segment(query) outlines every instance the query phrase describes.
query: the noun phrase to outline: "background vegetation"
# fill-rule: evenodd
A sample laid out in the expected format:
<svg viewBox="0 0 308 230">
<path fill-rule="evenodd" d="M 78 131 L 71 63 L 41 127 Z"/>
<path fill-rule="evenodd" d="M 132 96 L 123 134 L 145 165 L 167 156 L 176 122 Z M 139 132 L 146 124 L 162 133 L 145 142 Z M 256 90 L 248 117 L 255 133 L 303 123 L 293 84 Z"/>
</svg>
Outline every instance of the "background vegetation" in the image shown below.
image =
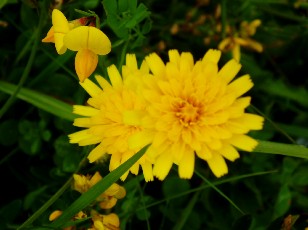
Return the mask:
<svg viewBox="0 0 308 230">
<path fill-rule="evenodd" d="M 165 59 L 169 49 L 192 52 L 196 60 L 202 57 L 209 48 L 217 48 L 219 43 L 227 36 L 235 36 L 242 21 L 262 20 L 262 24 L 258 27 L 253 39 L 261 43 L 264 49 L 262 53 L 241 47 L 241 74 L 250 74 L 255 85 L 249 93 L 252 97 L 251 112 L 262 114 L 266 119 L 264 130 L 250 134 L 255 138 L 275 142 L 308 145 L 308 70 L 308 3 L 304 0 L 218 0 L 172 1 L 156 0 L 133 1 L 125 0 L 88 0 L 65 0 L 60 8 L 69 20 L 83 16 L 74 9 L 86 11 L 91 10 L 100 16 L 102 29 L 113 43 L 112 53 L 100 58 L 96 72 L 106 76 L 106 67 L 113 63 L 120 67 L 126 53 L 136 53 L 139 60 L 151 52 L 157 52 Z M 35 0 L 1 0 L 0 5 L 0 153 L 1 186 L 0 229 L 16 229 L 49 200 L 66 182 L 74 172 L 93 173 L 98 170 L 104 176 L 108 174 L 108 165 L 79 165 L 90 149 L 69 144 L 67 135 L 78 130 L 72 123 L 74 117 L 69 110 L 73 104 L 83 104 L 88 96 L 78 83 L 74 69 L 74 53 L 69 51 L 63 55 L 57 55 L 53 44 L 41 43 L 51 25 L 50 13 L 56 2 Z M 180 180 L 175 169 L 164 181 L 144 182 L 142 176 L 131 176 L 123 183 L 119 181 L 127 190 L 126 198 L 118 201 L 114 211 L 119 215 L 122 229 L 269 229 L 305 229 L 308 225 L 308 159 L 280 155 L 241 152 L 241 158 L 229 164 L 229 174 L 217 180 L 203 163 L 197 162 L 196 173 L 191 180 Z M 67 188 L 64 193 L 26 229 L 40 229 L 49 224 L 48 216 L 55 209 L 65 209 L 79 197 L 79 193 Z M 230 52 L 223 52 L 221 66 L 232 57 Z"/>
</svg>

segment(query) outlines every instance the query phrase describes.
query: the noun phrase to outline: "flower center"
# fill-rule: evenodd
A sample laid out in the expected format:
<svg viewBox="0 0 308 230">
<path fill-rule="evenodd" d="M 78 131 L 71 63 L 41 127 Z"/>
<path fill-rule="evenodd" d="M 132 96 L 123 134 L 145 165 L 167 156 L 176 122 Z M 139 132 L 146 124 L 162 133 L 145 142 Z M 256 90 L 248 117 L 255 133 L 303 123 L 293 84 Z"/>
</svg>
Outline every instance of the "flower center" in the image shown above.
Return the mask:
<svg viewBox="0 0 308 230">
<path fill-rule="evenodd" d="M 185 127 L 195 124 L 198 121 L 201 114 L 202 109 L 200 105 L 194 100 L 184 100 L 180 99 L 182 100 L 176 102 L 174 105 L 174 109 L 175 115 Z"/>
</svg>

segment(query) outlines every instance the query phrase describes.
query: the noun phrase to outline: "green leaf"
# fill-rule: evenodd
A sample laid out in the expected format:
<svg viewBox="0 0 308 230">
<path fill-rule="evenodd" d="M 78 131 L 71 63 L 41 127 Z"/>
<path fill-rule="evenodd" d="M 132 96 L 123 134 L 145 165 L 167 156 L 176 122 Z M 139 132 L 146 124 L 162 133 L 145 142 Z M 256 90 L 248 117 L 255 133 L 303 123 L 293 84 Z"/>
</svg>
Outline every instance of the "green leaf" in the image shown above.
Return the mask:
<svg viewBox="0 0 308 230">
<path fill-rule="evenodd" d="M 280 189 L 276 202 L 274 208 L 274 218 L 276 218 L 285 214 L 289 209 L 291 205 L 291 200 L 292 196 L 289 188 L 287 185 L 283 185 Z"/>
<path fill-rule="evenodd" d="M 171 178 L 166 178 L 163 182 L 162 189 L 165 197 L 170 197 L 187 191 L 190 189 L 190 185 L 188 181 L 177 177 L 169 177 Z"/>
<path fill-rule="evenodd" d="M 278 143 L 276 142 L 264 141 L 258 140 L 259 144 L 258 145 L 253 151 L 254 152 L 264 153 L 275 154 L 283 155 L 287 156 L 303 158 L 308 159 L 308 148 L 305 147 L 305 146 L 293 144 Z"/>
<path fill-rule="evenodd" d="M 76 200 L 63 212 L 61 216 L 56 219 L 49 227 L 59 228 L 73 217 L 76 213 L 85 208 L 90 204 L 100 195 L 114 183 L 132 166 L 143 156 L 149 146 L 147 145 L 137 153 L 117 168 L 92 187 L 86 192 L 84 193 Z"/>
<path fill-rule="evenodd" d="M 22 207 L 22 201 L 20 200 L 14 200 L 12 201 L 6 205 L 2 206 L 0 209 L 0 226 L 5 225 L 7 228 L 7 223 L 9 223 L 15 219 L 18 215 L 20 211 L 21 213 Z"/>
<path fill-rule="evenodd" d="M 12 145 L 17 142 L 18 138 L 18 123 L 17 121 L 13 119 L 9 119 L 0 123 L 0 144 L 5 146 L 9 146 Z"/>
<path fill-rule="evenodd" d="M 128 8 L 130 0 L 118 0 L 118 7 L 120 12 L 124 12 L 128 10 Z"/>
<path fill-rule="evenodd" d="M 267 81 L 263 83 L 261 89 L 269 94 L 278 96 L 283 98 L 292 100 L 298 103 L 303 106 L 308 107 L 308 102 L 307 97 L 308 99 L 308 93 L 307 89 L 298 87 L 293 87 L 290 85 L 286 85 L 283 81 L 279 80 L 267 80 Z"/>
<path fill-rule="evenodd" d="M 6 5 L 8 1 L 9 0 L 0 0 L 0 9 Z"/>
<path fill-rule="evenodd" d="M 23 88 L 22 87 L 16 97 L 27 102 L 39 108 L 54 115 L 62 118 L 68 120 L 73 121 L 77 116 L 72 113 L 72 106 L 59 100 L 55 98 L 29 89 Z M 3 81 L 0 81 L 0 89 L 1 91 L 6 93 L 12 95 L 16 89 L 17 86 Z"/>
<path fill-rule="evenodd" d="M 30 209 L 33 203 L 35 203 L 35 202 L 39 196 L 45 192 L 47 188 L 47 186 L 42 186 L 44 187 L 40 187 L 36 190 L 31 192 L 25 197 L 23 205 L 24 209 L 26 210 Z"/>
<path fill-rule="evenodd" d="M 115 0 L 103 0 L 102 3 L 105 11 L 107 15 L 107 18 L 109 15 L 116 14 L 117 14 L 117 1 Z"/>
<path fill-rule="evenodd" d="M 252 216 L 248 214 L 241 216 L 240 218 L 236 220 L 232 226 L 231 230 L 248 229 L 250 228 L 252 221 Z"/>
</svg>

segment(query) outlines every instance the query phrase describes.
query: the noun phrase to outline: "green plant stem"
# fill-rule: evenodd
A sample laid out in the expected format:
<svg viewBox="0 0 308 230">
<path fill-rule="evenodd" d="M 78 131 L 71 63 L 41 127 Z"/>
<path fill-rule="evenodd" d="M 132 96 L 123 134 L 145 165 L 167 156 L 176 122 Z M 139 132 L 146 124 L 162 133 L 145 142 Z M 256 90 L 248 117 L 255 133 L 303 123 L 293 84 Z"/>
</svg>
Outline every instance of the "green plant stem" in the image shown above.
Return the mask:
<svg viewBox="0 0 308 230">
<path fill-rule="evenodd" d="M 278 125 L 274 122 L 262 112 L 257 108 L 251 104 L 250 106 L 258 113 L 266 119 L 275 129 L 283 134 L 291 143 L 296 144 L 296 141 L 286 132 Z"/>
<path fill-rule="evenodd" d="M 219 189 L 211 182 L 208 180 L 200 173 L 196 170 L 195 171 L 196 175 L 197 175 L 212 188 L 228 201 L 229 203 L 243 215 L 245 214 L 234 202 Z"/>
<path fill-rule="evenodd" d="M 41 30 L 43 22 L 43 17 L 45 17 L 45 15 L 42 11 L 40 16 L 38 25 L 35 31 L 35 33 L 33 45 L 29 58 L 24 71 L 18 84 L 16 89 L 12 95 L 9 98 L 1 109 L 0 112 L 0 120 L 2 117 L 14 102 L 16 98 L 16 96 L 27 79 L 29 75 L 31 69 L 36 55 L 38 44 L 38 43 L 40 39 Z"/>
<path fill-rule="evenodd" d="M 253 151 L 254 152 L 283 155 L 292 157 L 296 157 L 308 159 L 308 148 L 305 147 L 305 146 L 293 144 L 288 144 L 273 142 L 267 141 L 263 141 L 259 140 L 259 144 L 258 145 Z"/>
<path fill-rule="evenodd" d="M 160 200 L 152 203 L 144 207 L 141 207 L 136 210 L 137 211 L 138 211 L 145 208 L 146 209 L 150 208 L 151 207 L 156 206 L 162 203 L 170 201 L 170 200 L 178 198 L 189 194 L 203 190 L 211 187 L 211 186 L 207 184 L 204 184 L 196 188 L 171 196 L 165 199 Z M 271 171 L 259 172 L 255 173 L 247 174 L 233 177 L 213 182 L 213 186 L 214 184 L 215 186 L 227 183 L 232 182 L 239 180 L 257 176 L 262 176 L 264 175 L 279 172 L 275 170 Z"/>
<path fill-rule="evenodd" d="M 125 42 L 122 50 L 120 60 L 118 65 L 118 69 L 121 73 L 122 66 L 125 60 L 127 49 L 130 39 L 129 37 Z"/>
<path fill-rule="evenodd" d="M 183 211 L 181 217 L 180 216 L 179 220 L 174 227 L 173 230 L 179 230 L 183 229 L 183 228 L 193 209 L 198 200 L 198 199 L 200 192 L 201 191 L 199 191 L 195 193 L 186 207 Z"/>
<path fill-rule="evenodd" d="M 40 208 L 31 216 L 21 225 L 16 229 L 19 230 L 25 228 L 29 225 L 31 224 L 41 215 L 60 197 L 69 187 L 70 189 L 71 184 L 73 180 L 73 176 L 71 176 L 61 188 Z M 76 173 L 82 169 L 87 162 L 87 157 L 85 156 L 81 161 L 79 164 L 78 168 L 76 171 Z"/>
<path fill-rule="evenodd" d="M 74 177 L 70 177 L 66 182 L 51 198 L 42 206 L 30 217 L 21 225 L 16 229 L 19 230 L 25 228 L 31 224 L 43 213 L 62 195 L 71 185 L 73 178 Z"/>
</svg>

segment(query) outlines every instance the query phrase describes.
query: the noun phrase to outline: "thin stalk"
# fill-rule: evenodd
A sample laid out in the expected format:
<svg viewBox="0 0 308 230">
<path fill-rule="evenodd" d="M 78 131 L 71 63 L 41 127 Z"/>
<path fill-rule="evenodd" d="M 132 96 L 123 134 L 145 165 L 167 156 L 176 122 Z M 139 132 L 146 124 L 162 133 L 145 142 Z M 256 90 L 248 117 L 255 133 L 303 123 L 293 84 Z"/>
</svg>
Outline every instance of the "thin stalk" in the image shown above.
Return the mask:
<svg viewBox="0 0 308 230">
<path fill-rule="evenodd" d="M 16 229 L 19 230 L 25 228 L 31 224 L 53 204 L 71 185 L 73 178 L 74 177 L 70 177 L 66 182 L 51 198 L 42 206 L 31 216 L 21 225 Z"/>
<path fill-rule="evenodd" d="M 40 40 L 41 29 L 43 24 L 43 17 L 45 17 L 44 13 L 42 13 L 39 19 L 39 22 L 37 27 L 35 31 L 35 33 L 33 45 L 27 64 L 23 73 L 20 79 L 16 89 L 14 92 L 5 103 L 3 106 L 0 111 L 0 119 L 6 112 L 14 102 L 16 99 L 16 95 L 17 95 L 24 84 L 28 77 L 34 61 L 36 54 L 38 46 L 38 44 Z"/>
<path fill-rule="evenodd" d="M 212 183 L 208 180 L 200 173 L 196 170 L 195 171 L 196 175 L 197 175 L 212 188 L 223 197 L 236 209 L 243 215 L 245 215 L 245 214 L 234 202 L 219 189 Z"/>
</svg>

